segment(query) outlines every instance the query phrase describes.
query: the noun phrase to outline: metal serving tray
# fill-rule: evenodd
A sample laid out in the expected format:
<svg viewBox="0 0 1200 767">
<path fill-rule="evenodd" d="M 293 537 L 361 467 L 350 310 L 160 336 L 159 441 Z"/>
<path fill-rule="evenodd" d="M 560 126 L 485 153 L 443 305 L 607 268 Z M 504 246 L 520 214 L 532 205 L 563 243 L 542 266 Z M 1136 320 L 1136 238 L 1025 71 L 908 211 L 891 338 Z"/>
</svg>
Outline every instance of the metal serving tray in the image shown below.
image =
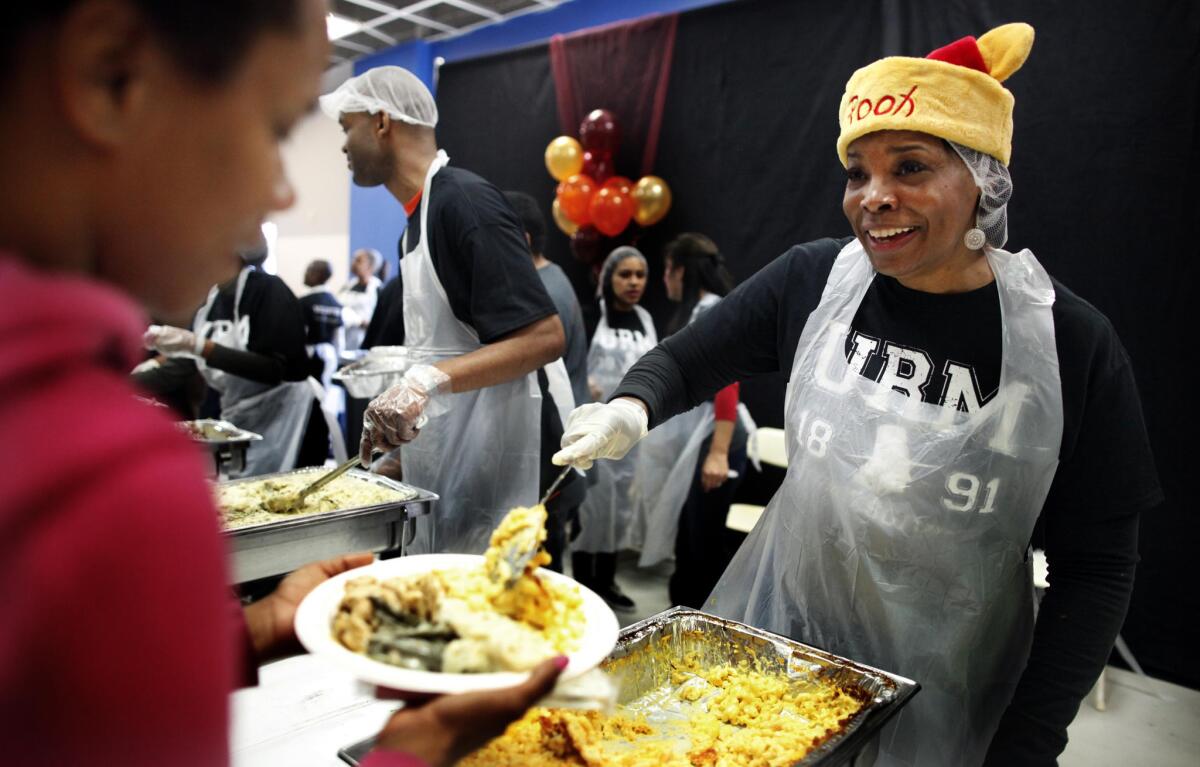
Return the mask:
<svg viewBox="0 0 1200 767">
<path fill-rule="evenodd" d="M 212 454 L 214 462 L 214 473 L 219 476 L 237 473 L 244 470 L 246 453 L 251 442 L 263 440 L 261 435 L 238 427 L 228 421 L 212 419 L 200 419 L 180 422 L 180 428 L 194 441 L 208 447 Z"/>
<path fill-rule="evenodd" d="M 231 551 L 233 582 L 240 583 L 289 572 L 308 563 L 357 551 L 380 551 L 403 548 L 411 538 L 412 520 L 431 513 L 433 502 L 439 498 L 436 494 L 358 469 L 352 469 L 345 476 L 364 481 L 405 494 L 403 498 L 382 504 L 298 516 L 290 519 L 224 530 Z M 220 482 L 221 487 L 298 475 L 317 475 L 326 471 L 322 466 Z"/>
<path fill-rule="evenodd" d="M 832 736 L 794 765 L 847 765 L 920 688 L 916 682 L 882 670 L 870 667 L 776 634 L 689 608 L 675 607 L 622 629 L 616 647 L 601 667 L 620 678 L 621 688 L 619 706 L 628 704 L 672 683 L 670 660 L 694 652 L 703 664 L 717 665 L 749 661 L 758 669 L 792 679 L 811 678 L 833 683 L 867 703 L 865 707 Z"/>
<path fill-rule="evenodd" d="M 350 396 L 362 399 L 373 398 L 400 381 L 411 363 L 406 346 L 385 346 L 370 349 L 363 358 L 341 368 L 333 374 L 332 378 L 342 384 Z"/>
</svg>

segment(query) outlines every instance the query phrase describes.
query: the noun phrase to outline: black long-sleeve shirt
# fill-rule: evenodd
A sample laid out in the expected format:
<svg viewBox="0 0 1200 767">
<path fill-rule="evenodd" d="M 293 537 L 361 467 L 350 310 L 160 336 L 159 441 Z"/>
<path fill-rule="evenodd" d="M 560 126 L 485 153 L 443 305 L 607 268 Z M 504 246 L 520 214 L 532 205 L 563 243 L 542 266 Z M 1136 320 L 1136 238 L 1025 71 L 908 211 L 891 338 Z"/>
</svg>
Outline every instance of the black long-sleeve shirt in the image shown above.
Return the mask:
<svg viewBox="0 0 1200 767">
<path fill-rule="evenodd" d="M 1051 573 L 1051 586 L 1042 602 L 1029 660 L 992 743 L 987 764 L 1052 765 L 1067 743 L 1066 729 L 1106 661 L 1127 609 L 1136 565 L 1139 514 L 1162 501 L 1130 360 L 1106 317 L 1056 281 L 1053 314 L 1064 410 L 1064 428 L 1057 472 L 1039 519 Z M 799 338 L 810 314 L 817 306 L 837 252 L 849 239 L 817 241 L 794 247 L 736 289 L 716 307 L 645 355 L 629 372 L 613 396 L 633 396 L 648 404 L 651 427 L 708 399 L 727 383 L 767 373 L 790 373 Z M 860 373 L 930 402 L 968 409 L 986 403 L 998 388 L 1002 343 L 1002 323 L 995 283 L 965 294 L 933 295 L 910 290 L 878 274 L 859 307 L 846 342 L 848 360 L 857 349 L 863 362 Z"/>
</svg>

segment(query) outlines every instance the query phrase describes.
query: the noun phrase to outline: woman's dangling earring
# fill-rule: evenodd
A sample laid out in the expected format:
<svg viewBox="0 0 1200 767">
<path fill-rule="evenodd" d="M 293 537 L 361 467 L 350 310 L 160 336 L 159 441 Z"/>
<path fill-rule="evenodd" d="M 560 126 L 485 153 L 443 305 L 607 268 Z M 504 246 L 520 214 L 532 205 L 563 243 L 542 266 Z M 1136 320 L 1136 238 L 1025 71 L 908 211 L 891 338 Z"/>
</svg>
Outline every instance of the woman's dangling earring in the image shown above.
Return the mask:
<svg viewBox="0 0 1200 767">
<path fill-rule="evenodd" d="M 964 243 L 967 248 L 971 250 L 980 250 L 986 245 L 986 235 L 980 228 L 971 228 L 964 234 Z"/>
</svg>

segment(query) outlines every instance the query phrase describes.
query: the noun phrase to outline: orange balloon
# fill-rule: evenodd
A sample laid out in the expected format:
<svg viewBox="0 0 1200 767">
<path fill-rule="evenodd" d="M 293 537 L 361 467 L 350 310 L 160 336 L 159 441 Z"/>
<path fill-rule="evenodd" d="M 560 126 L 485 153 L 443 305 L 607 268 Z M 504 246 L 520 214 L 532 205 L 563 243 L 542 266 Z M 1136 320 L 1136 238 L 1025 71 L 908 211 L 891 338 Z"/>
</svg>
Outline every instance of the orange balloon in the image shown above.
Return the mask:
<svg viewBox="0 0 1200 767">
<path fill-rule="evenodd" d="M 550 142 L 545 151 L 544 156 L 546 166 L 551 176 L 556 180 L 561 181 L 572 175 L 579 174 L 583 167 L 583 149 L 577 140 L 568 136 L 559 136 Z"/>
<path fill-rule="evenodd" d="M 610 188 L 620 192 L 626 202 L 631 218 L 636 212 L 636 202 L 632 196 L 633 183 L 630 179 L 620 176 L 613 176 L 603 183 L 602 188 Z"/>
<path fill-rule="evenodd" d="M 589 204 L 596 189 L 596 183 L 588 176 L 581 174 L 575 174 L 567 178 L 558 185 L 556 197 L 563 212 L 569 220 L 580 226 L 587 226 L 590 222 Z"/>
<path fill-rule="evenodd" d="M 600 189 L 591 200 L 590 209 L 590 214 L 593 224 L 597 230 L 610 237 L 614 237 L 621 233 L 628 225 L 632 217 L 632 207 L 628 197 L 620 192 L 618 188 L 606 186 Z"/>
<path fill-rule="evenodd" d="M 562 232 L 569 236 L 573 235 L 579 229 L 579 225 L 567 218 L 561 207 L 559 200 L 556 198 L 552 204 L 552 216 L 555 223 Z"/>
<path fill-rule="evenodd" d="M 664 180 L 656 176 L 644 176 L 634 186 L 631 192 L 636 207 L 633 216 L 639 225 L 648 227 L 660 221 L 667 213 L 671 207 L 672 197 L 670 189 Z"/>
</svg>

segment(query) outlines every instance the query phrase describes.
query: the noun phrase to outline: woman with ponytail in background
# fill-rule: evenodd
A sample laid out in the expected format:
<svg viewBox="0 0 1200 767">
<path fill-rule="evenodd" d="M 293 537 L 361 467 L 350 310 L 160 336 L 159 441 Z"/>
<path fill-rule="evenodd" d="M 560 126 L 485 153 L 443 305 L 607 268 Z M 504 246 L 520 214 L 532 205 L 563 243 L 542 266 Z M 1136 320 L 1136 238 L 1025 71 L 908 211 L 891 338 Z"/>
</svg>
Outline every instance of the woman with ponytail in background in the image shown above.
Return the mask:
<svg viewBox="0 0 1200 767">
<path fill-rule="evenodd" d="M 642 444 L 638 489 L 646 533 L 640 566 L 649 566 L 674 553 L 676 567 L 668 585 L 672 604 L 700 608 L 728 564 L 737 546 L 725 527 L 725 519 L 746 464 L 747 429 L 739 422 L 739 384 L 735 382 L 720 390 L 712 400 L 664 424 Z M 673 334 L 719 303 L 733 288 L 733 280 L 715 243 L 700 233 L 683 233 L 670 242 L 664 250 L 664 281 L 668 299 L 679 304 L 668 327 Z"/>
</svg>

